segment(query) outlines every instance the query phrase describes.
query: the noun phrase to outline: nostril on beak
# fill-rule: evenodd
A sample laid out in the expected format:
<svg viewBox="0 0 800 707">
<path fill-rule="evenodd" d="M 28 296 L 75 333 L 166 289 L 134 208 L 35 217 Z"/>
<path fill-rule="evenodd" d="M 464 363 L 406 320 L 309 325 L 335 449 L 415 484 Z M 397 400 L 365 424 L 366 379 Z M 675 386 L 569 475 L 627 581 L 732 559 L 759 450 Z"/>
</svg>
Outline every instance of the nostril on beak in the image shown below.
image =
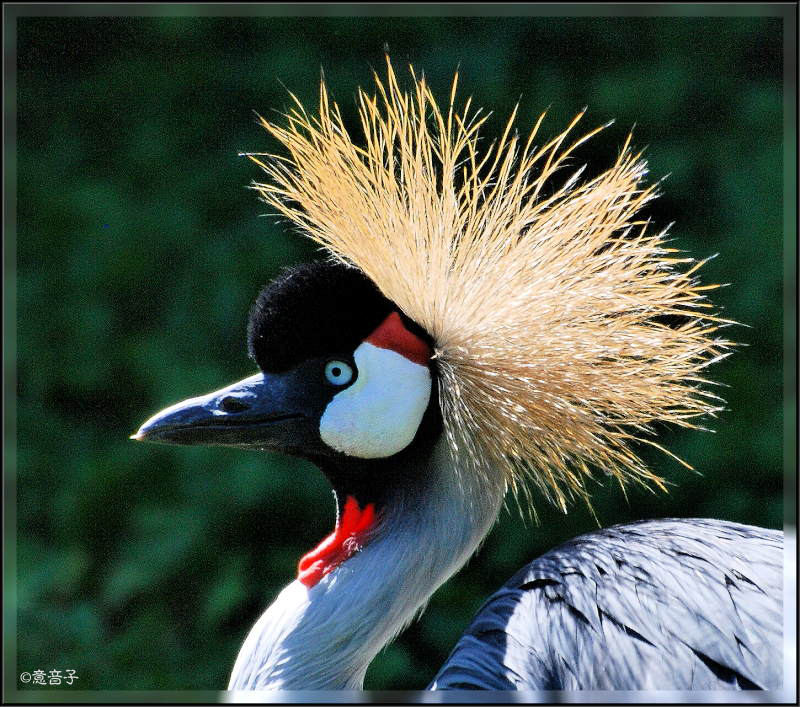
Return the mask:
<svg viewBox="0 0 800 707">
<path fill-rule="evenodd" d="M 232 413 L 242 412 L 247 410 L 251 407 L 236 397 L 230 396 L 223 398 L 220 404 L 221 409 L 225 412 Z"/>
</svg>

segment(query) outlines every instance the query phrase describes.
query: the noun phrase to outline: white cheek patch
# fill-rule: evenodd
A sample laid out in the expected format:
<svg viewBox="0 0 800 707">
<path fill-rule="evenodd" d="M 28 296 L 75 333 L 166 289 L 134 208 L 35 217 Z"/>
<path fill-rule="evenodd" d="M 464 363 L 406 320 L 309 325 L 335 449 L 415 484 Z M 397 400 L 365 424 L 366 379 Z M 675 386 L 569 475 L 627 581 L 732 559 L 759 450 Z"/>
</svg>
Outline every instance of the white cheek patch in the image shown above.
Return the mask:
<svg viewBox="0 0 800 707">
<path fill-rule="evenodd" d="M 429 402 L 431 394 L 431 376 L 428 366 L 417 363 L 394 351 L 364 342 L 354 351 L 354 358 L 358 371 L 357 378 L 353 385 L 339 393 L 330 402 L 320 420 L 320 434 L 323 441 L 334 449 L 348 455 L 367 459 L 388 457 L 402 450 L 413 440 Z"/>
</svg>

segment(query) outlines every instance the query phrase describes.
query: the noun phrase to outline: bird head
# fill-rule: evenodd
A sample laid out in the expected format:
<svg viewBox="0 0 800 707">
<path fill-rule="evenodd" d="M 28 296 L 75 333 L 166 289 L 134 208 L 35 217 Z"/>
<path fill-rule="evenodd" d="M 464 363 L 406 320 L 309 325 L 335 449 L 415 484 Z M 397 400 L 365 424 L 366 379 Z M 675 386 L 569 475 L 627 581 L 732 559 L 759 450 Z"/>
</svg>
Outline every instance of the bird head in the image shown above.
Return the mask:
<svg viewBox="0 0 800 707">
<path fill-rule="evenodd" d="M 614 165 L 597 177 L 581 183 L 582 169 L 558 177 L 577 148 L 602 128 L 572 140 L 570 136 L 582 113 L 563 131 L 537 145 L 542 115 L 525 140 L 513 129 L 516 110 L 495 142 L 483 147 L 478 134 L 487 117 L 456 106 L 457 74 L 444 108 L 412 68 L 413 91 L 402 90 L 388 58 L 386 80 L 375 76 L 377 92 L 358 92 L 362 140 L 353 140 L 323 81 L 318 113 L 311 117 L 297 99 L 281 125 L 261 119 L 263 127 L 286 148 L 288 155 L 249 154 L 271 179 L 254 185 L 264 201 L 327 251 L 332 261 L 293 270 L 262 291 L 251 313 L 248 349 L 262 372 L 226 389 L 170 407 L 144 424 L 136 438 L 183 443 L 209 443 L 282 450 L 334 467 L 344 459 L 355 469 L 408 452 L 442 434 L 461 474 L 497 480 L 517 490 L 532 486 L 563 509 L 573 497 L 588 499 L 586 481 L 599 471 L 620 481 L 662 485 L 634 449 L 638 443 L 657 445 L 650 437 L 657 422 L 695 428 L 697 418 L 720 411 L 720 399 L 707 390 L 705 367 L 725 356 L 730 343 L 716 333 L 725 322 L 714 313 L 696 274 L 702 264 L 668 246 L 665 230 L 652 232 L 639 210 L 656 195 L 655 185 L 643 185 L 647 165 L 626 140 Z"/>
<path fill-rule="evenodd" d="M 167 443 L 217 445 L 284 452 L 312 460 L 328 473 L 342 497 L 352 495 L 362 503 L 374 500 L 378 462 L 430 446 L 442 432 L 430 336 L 386 298 L 360 270 L 331 260 L 292 267 L 262 290 L 251 309 L 248 328 L 248 351 L 260 372 L 225 388 L 175 404 L 148 419 L 134 435 L 135 439 Z"/>
</svg>

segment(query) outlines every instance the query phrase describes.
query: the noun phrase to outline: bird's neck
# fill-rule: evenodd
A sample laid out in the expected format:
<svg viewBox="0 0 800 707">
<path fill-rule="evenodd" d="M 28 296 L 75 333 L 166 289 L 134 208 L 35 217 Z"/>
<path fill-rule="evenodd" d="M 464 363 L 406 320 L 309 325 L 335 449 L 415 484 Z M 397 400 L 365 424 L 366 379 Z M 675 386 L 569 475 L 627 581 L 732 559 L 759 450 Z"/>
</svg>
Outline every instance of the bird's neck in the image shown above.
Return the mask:
<svg viewBox="0 0 800 707">
<path fill-rule="evenodd" d="M 458 473 L 457 462 L 452 460 L 443 441 L 439 441 L 424 461 L 416 484 L 406 485 L 384 503 L 366 546 L 310 588 L 295 580 L 284 589 L 251 630 L 237 658 L 229 686 L 230 690 L 361 689 L 368 665 L 382 647 L 409 623 L 435 590 L 466 562 L 490 529 L 497 516 L 505 491 L 504 484 Z"/>
</svg>

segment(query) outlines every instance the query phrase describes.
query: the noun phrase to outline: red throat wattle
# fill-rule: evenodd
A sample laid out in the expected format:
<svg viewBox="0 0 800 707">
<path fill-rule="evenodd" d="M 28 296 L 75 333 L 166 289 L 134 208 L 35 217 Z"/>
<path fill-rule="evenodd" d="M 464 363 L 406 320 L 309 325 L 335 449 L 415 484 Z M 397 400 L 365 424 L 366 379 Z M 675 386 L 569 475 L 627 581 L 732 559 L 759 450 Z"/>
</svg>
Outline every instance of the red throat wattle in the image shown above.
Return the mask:
<svg viewBox="0 0 800 707">
<path fill-rule="evenodd" d="M 302 557 L 298 565 L 298 580 L 308 588 L 313 587 L 325 576 L 354 554 L 361 548 L 364 535 L 368 532 L 375 519 L 375 511 L 373 503 L 367 504 L 362 510 L 354 497 L 348 496 L 334 532 L 327 537 L 314 549 Z"/>
</svg>

